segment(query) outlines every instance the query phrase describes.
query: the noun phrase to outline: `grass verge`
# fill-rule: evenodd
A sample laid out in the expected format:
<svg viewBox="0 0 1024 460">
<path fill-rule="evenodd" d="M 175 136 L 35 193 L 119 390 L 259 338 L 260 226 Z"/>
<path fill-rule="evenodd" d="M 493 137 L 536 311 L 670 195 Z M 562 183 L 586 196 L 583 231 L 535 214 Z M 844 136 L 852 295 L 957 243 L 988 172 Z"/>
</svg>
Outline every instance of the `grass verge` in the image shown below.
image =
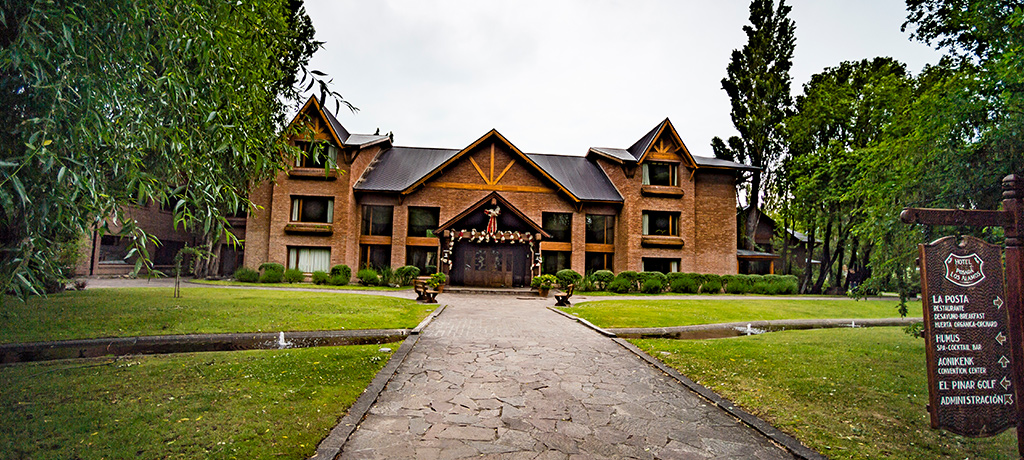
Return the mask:
<svg viewBox="0 0 1024 460">
<path fill-rule="evenodd" d="M 394 291 L 411 290 L 413 286 L 402 286 L 398 287 L 384 286 L 367 286 L 356 284 L 351 284 L 339 286 L 325 285 L 317 285 L 310 283 L 250 283 L 228 280 L 188 280 L 192 283 L 219 286 L 260 287 L 295 288 L 307 289 L 340 290 L 386 291 Z"/>
<path fill-rule="evenodd" d="M 0 368 L 0 383 L 6 390 L 0 394 L 0 449 L 6 458 L 309 458 L 316 446 L 363 391 L 391 354 L 379 352 L 380 345 L 368 345 L 268 351 L 218 352 L 20 364 Z"/>
<path fill-rule="evenodd" d="M 689 341 L 659 339 L 631 341 L 643 350 L 793 436 L 828 457 L 838 459 L 889 458 L 917 459 L 924 458 L 1016 458 L 1016 437 L 1012 429 L 993 438 L 973 439 L 931 429 L 925 406 L 928 402 L 924 341 L 904 334 L 901 328 L 879 327 L 875 328 L 790 331 L 728 339 Z"/>
<path fill-rule="evenodd" d="M 196 288 L 182 288 L 182 298 L 172 298 L 172 288 L 113 288 L 61 293 L 44 298 L 34 297 L 23 303 L 11 298 L 6 299 L 0 315 L 0 342 L 7 343 L 88 338 L 175 334 L 313 330 L 414 328 L 434 307 L 407 299 L 372 295 L 291 291 Z"/>
<path fill-rule="evenodd" d="M 664 327 L 760 320 L 844 318 L 886 318 L 897 317 L 897 301 L 807 300 L 793 298 L 783 299 L 765 299 L 737 297 L 732 299 L 698 300 L 617 299 L 578 303 L 571 307 L 563 307 L 562 310 L 585 319 L 601 328 L 649 327 Z M 909 317 L 922 317 L 921 302 L 909 302 Z"/>
</svg>

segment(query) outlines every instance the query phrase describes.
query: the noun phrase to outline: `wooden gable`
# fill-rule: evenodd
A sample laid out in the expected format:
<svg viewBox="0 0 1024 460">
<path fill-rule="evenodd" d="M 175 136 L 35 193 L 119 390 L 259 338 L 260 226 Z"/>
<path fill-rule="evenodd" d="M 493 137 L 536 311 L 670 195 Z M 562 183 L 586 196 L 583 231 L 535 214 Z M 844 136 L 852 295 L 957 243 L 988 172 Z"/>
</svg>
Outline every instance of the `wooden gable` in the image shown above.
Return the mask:
<svg viewBox="0 0 1024 460">
<path fill-rule="evenodd" d="M 642 163 L 647 160 L 660 161 L 677 161 L 689 168 L 696 169 L 696 165 L 695 161 L 669 120 L 665 119 L 659 131 L 647 149 L 639 158 L 638 163 Z"/>
<path fill-rule="evenodd" d="M 432 171 L 406 190 L 404 194 L 410 194 L 419 187 L 504 192 L 523 192 L 556 194 L 560 189 L 575 202 L 580 201 L 546 173 L 526 155 L 508 141 L 495 130 L 491 131 Z"/>
<path fill-rule="evenodd" d="M 310 97 L 305 104 L 299 111 L 292 120 L 291 125 L 302 123 L 314 134 L 314 139 L 319 140 L 328 140 L 336 146 L 340 148 L 344 145 L 343 140 L 340 138 L 341 134 L 336 132 L 328 121 L 321 105 L 315 97 Z M 300 140 L 306 136 L 300 128 L 298 135 Z"/>
</svg>

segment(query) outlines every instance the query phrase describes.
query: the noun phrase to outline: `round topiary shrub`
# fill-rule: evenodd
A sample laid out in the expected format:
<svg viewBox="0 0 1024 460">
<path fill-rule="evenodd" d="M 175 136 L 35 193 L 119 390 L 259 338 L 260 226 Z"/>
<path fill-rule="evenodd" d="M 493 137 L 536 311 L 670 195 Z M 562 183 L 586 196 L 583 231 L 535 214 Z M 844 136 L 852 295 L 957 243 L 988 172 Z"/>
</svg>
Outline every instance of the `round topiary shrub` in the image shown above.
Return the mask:
<svg viewBox="0 0 1024 460">
<path fill-rule="evenodd" d="M 694 294 L 698 292 L 699 285 L 693 277 L 677 277 L 670 282 L 670 290 L 675 293 L 683 293 Z"/>
<path fill-rule="evenodd" d="M 624 278 L 619 278 L 617 277 L 607 285 L 607 290 L 611 292 L 618 293 L 628 293 L 633 287 L 633 282 L 630 281 Z"/>
<path fill-rule="evenodd" d="M 607 284 L 611 282 L 615 277 L 614 273 L 608 270 L 598 270 L 591 275 L 594 282 L 598 290 L 604 290 L 607 288 Z"/>
<path fill-rule="evenodd" d="M 638 273 L 637 278 L 638 283 L 642 286 L 650 279 L 658 279 L 663 286 L 667 283 L 667 279 L 666 275 L 660 272 L 656 271 L 645 271 Z"/>
<path fill-rule="evenodd" d="M 558 280 L 559 285 L 563 289 L 568 289 L 568 285 L 579 285 L 583 278 L 582 275 L 575 271 L 570 269 L 563 269 L 556 272 L 555 276 Z"/>
<path fill-rule="evenodd" d="M 639 274 L 634 271 L 623 271 L 616 275 L 615 280 L 623 280 L 627 281 L 630 285 L 630 290 L 634 291 L 638 289 L 638 285 L 637 282 Z"/>
<path fill-rule="evenodd" d="M 350 282 L 351 278 L 340 274 L 338 275 L 329 276 L 327 283 L 332 286 L 341 286 L 346 285 Z"/>
<path fill-rule="evenodd" d="M 360 281 L 360 283 L 366 286 L 376 286 L 380 284 L 380 278 L 376 271 L 371 269 L 363 269 L 358 271 L 356 276 Z"/>
<path fill-rule="evenodd" d="M 285 271 L 285 267 L 283 265 L 276 263 L 267 262 L 260 265 L 259 267 L 259 271 L 264 272 L 268 270 L 278 271 L 282 273 Z"/>
<path fill-rule="evenodd" d="M 259 283 L 281 283 L 283 280 L 283 270 L 279 271 L 272 268 L 273 267 L 269 267 L 264 269 L 262 274 L 259 277 Z M 279 264 L 273 264 L 279 266 Z"/>
<path fill-rule="evenodd" d="M 656 277 L 651 277 L 643 281 L 642 288 L 642 292 L 649 294 L 656 294 L 662 292 L 664 288 L 664 282 L 660 279 Z"/>
<path fill-rule="evenodd" d="M 311 276 L 311 280 L 313 284 L 318 285 L 324 285 L 328 283 L 330 276 L 327 272 L 321 271 L 314 271 Z"/>
<path fill-rule="evenodd" d="M 351 281 L 351 276 L 352 272 L 349 266 L 343 264 L 339 264 L 332 267 L 330 273 L 331 276 L 342 276 Z"/>
<path fill-rule="evenodd" d="M 283 275 L 283 280 L 288 283 L 297 283 L 305 281 L 305 275 L 301 270 L 292 268 L 285 271 Z"/>
<path fill-rule="evenodd" d="M 259 272 L 250 268 L 246 267 L 240 267 L 234 272 L 233 276 L 238 282 L 254 283 L 258 282 L 260 276 Z"/>
</svg>

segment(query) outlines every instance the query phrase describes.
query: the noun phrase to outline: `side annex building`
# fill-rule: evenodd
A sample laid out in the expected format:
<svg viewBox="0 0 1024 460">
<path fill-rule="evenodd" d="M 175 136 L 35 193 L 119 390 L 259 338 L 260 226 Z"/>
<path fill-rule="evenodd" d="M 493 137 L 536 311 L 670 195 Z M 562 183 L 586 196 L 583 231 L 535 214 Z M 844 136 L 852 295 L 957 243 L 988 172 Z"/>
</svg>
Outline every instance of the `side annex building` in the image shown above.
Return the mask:
<svg viewBox="0 0 1024 460">
<path fill-rule="evenodd" d="M 494 129 L 463 148 L 449 149 L 396 146 L 388 135 L 351 134 L 314 98 L 309 99 L 291 123 L 304 123 L 314 138 L 293 137 L 289 142 L 308 154 L 289 160 L 291 167 L 272 182 L 259 184 L 250 196 L 258 208 L 250 213 L 245 224 L 245 265 L 254 268 L 265 262 L 274 262 L 309 273 L 343 263 L 353 268 L 414 265 L 424 274 L 444 271 L 453 285 L 511 287 L 528 285 L 533 276 L 568 268 L 586 274 L 597 270 L 683 272 L 734 274 L 738 272 L 735 183 L 738 174 L 757 168 L 733 162 L 692 155 L 667 118 L 627 148 L 590 148 L 584 156 L 525 153 Z"/>
</svg>

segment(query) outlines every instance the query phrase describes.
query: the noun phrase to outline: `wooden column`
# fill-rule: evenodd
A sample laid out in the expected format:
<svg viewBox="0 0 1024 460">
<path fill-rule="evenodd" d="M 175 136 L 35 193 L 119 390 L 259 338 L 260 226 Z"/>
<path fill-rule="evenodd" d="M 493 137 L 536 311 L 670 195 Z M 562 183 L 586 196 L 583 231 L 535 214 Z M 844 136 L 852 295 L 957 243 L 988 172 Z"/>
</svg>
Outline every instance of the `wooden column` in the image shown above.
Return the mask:
<svg viewBox="0 0 1024 460">
<path fill-rule="evenodd" d="M 1024 177 L 1010 175 L 1003 179 L 1003 206 L 1007 221 L 1004 224 L 1005 239 L 1006 287 L 1010 340 L 1012 346 L 1013 385 L 1015 389 L 1016 401 L 1018 453 L 1024 459 L 1024 395 L 1024 321 Z"/>
</svg>

